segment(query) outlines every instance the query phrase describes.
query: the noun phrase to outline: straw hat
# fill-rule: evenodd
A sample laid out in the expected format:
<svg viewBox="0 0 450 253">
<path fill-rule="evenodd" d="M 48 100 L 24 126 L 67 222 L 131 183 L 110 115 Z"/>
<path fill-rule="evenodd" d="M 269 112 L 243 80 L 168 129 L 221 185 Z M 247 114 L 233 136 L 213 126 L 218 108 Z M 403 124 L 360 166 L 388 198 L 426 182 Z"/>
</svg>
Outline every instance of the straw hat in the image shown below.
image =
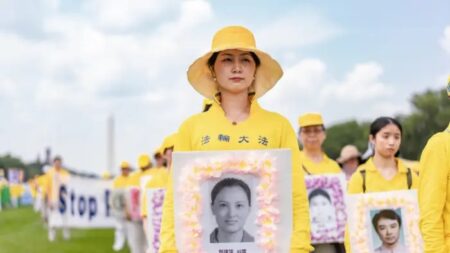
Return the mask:
<svg viewBox="0 0 450 253">
<path fill-rule="evenodd" d="M 211 50 L 199 58 L 190 65 L 187 73 L 189 82 L 194 88 L 198 92 L 205 97 L 214 100 L 217 92 L 217 85 L 213 78 L 212 74 L 207 62 L 214 53 L 230 49 L 236 49 L 255 53 L 258 57 L 261 63 L 256 71 L 254 85 L 255 99 L 260 97 L 273 87 L 283 74 L 281 67 L 277 61 L 273 59 L 270 55 L 256 48 L 256 44 L 255 39 L 251 31 L 241 26 L 227 26 L 218 31 L 214 36 L 212 41 Z"/>
<path fill-rule="evenodd" d="M 337 162 L 341 164 L 349 160 L 349 159 L 356 158 L 360 157 L 361 155 L 356 146 L 352 145 L 347 145 L 343 147 L 340 153 L 340 157 L 336 159 Z"/>
<path fill-rule="evenodd" d="M 324 125 L 324 122 L 322 118 L 321 114 L 317 113 L 308 113 L 301 115 L 298 120 L 298 123 L 300 127 L 304 127 L 318 125 Z"/>
</svg>

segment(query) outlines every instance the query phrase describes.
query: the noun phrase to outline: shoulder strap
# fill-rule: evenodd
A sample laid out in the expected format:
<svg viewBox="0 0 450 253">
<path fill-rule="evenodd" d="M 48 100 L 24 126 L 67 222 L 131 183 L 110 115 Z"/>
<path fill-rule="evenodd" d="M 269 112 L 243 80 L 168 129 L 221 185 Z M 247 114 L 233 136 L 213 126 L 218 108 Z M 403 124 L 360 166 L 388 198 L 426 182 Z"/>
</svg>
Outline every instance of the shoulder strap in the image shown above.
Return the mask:
<svg viewBox="0 0 450 253">
<path fill-rule="evenodd" d="M 307 175 L 311 175 L 311 174 L 303 164 L 302 163 L 302 167 L 305 173 L 307 173 Z"/>
<path fill-rule="evenodd" d="M 364 194 L 366 191 L 366 171 L 367 170 L 364 169 L 360 170 L 360 173 L 362 177 L 362 188 Z"/>
<path fill-rule="evenodd" d="M 412 185 L 412 173 L 410 168 L 407 168 L 407 175 L 406 173 L 407 179 L 407 183 L 408 189 L 411 189 Z"/>
</svg>

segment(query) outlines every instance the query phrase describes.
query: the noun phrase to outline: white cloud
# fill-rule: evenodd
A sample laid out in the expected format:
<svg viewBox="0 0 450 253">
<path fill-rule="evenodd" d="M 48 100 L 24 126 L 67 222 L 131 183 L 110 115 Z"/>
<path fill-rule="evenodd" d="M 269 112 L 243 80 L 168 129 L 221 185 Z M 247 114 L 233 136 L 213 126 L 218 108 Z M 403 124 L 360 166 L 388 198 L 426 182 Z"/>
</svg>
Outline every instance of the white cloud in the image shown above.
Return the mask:
<svg viewBox="0 0 450 253">
<path fill-rule="evenodd" d="M 336 36 L 342 32 L 340 28 L 334 23 L 330 21 L 323 16 L 314 11 L 297 10 L 290 13 L 285 14 L 282 18 L 273 20 L 270 22 L 257 32 L 258 36 L 258 41 L 261 41 L 261 48 L 268 48 L 273 50 L 278 49 L 294 49 L 322 42 L 332 38 Z"/>
<path fill-rule="evenodd" d="M 444 31 L 443 37 L 439 40 L 439 42 L 442 48 L 449 54 L 450 54 L 450 26 L 447 26 Z"/>
<path fill-rule="evenodd" d="M 349 119 L 353 118 L 362 119 L 371 119 L 387 112 L 395 114 L 404 112 L 407 101 L 403 104 L 399 105 L 398 100 L 398 95 L 396 98 L 393 86 L 381 81 L 383 74 L 383 69 L 381 65 L 375 62 L 359 63 L 349 70 L 344 79 L 340 80 L 327 70 L 327 65 L 321 59 L 305 59 L 285 69 L 285 75 L 275 88 L 260 100 L 268 108 L 281 113 L 289 118 L 295 127 L 297 124 L 296 119 L 300 114 L 313 111 L 322 113 L 327 123 L 334 122 L 344 119 Z"/>
<path fill-rule="evenodd" d="M 370 100 L 375 100 L 388 95 L 392 94 L 392 89 L 386 84 L 379 80 L 383 73 L 383 69 L 381 65 L 375 62 L 370 62 L 366 63 L 357 64 L 346 77 L 342 82 L 325 86 L 321 94 L 321 98 L 328 101 L 331 97 L 341 101 L 345 101 L 358 102 Z"/>
<path fill-rule="evenodd" d="M 163 1 L 155 0 L 129 0 L 125 1 L 117 0 L 93 0 L 91 1 L 86 1 L 84 8 L 92 14 L 100 27 L 110 29 L 121 29 L 132 28 L 148 21 L 153 21 L 161 16 L 165 13 L 167 14 L 170 9 L 177 6 L 173 4 L 178 1 L 167 0 Z"/>
<path fill-rule="evenodd" d="M 164 6 L 162 1 L 153 2 L 147 1 L 141 5 L 138 1 L 129 2 L 129 8 L 115 20 L 112 14 L 121 4 L 117 2 L 98 1 L 89 6 L 94 13 L 102 5 L 106 5 L 102 18 L 94 22 L 84 13 L 72 13 L 56 12 L 40 18 L 39 31 L 46 35 L 38 40 L 31 40 L 21 34 L 0 32 L 0 94 L 1 112 L 14 112 L 3 117 L 10 122 L 10 127 L 0 135 L 2 146 L 0 152 L 19 150 L 28 159 L 34 159 L 37 152 L 50 144 L 56 152 L 66 157 L 67 164 L 79 169 L 103 170 L 105 165 L 102 151 L 106 142 L 103 135 L 106 116 L 113 112 L 120 123 L 116 134 L 127 138 L 118 138 L 117 146 L 126 147 L 116 153 L 117 161 L 125 158 L 134 160 L 137 153 L 150 152 L 159 145 L 163 137 L 174 131 L 187 115 L 200 111 L 202 99 L 187 85 L 185 69 L 211 39 L 203 30 L 205 22 L 211 21 L 214 15 L 209 2 L 201 0 L 183 1 L 177 6 Z M 144 32 L 131 29 L 145 24 L 152 19 L 156 19 L 164 13 L 161 9 L 170 10 L 175 15 L 162 17 L 151 25 L 153 30 Z M 39 124 L 26 134 L 19 134 L 22 128 L 17 126 Z M 95 153 L 102 157 L 86 160 L 85 155 Z M 125 29 L 127 26 L 127 32 L 111 32 L 113 28 Z M 164 122 L 164 126 L 156 126 L 154 122 Z M 128 19 L 123 15 L 138 16 Z M 161 113 L 169 109 L 172 113 Z"/>
</svg>

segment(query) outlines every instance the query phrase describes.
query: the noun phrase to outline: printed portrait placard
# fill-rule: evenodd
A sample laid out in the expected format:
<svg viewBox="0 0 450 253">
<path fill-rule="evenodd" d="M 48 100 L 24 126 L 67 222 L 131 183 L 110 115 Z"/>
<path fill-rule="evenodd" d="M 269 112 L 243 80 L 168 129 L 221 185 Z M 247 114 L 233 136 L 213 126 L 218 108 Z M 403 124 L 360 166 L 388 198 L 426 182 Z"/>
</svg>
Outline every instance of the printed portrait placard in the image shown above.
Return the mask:
<svg viewBox="0 0 450 253">
<path fill-rule="evenodd" d="M 161 188 L 156 189 L 146 189 L 147 207 L 146 205 L 147 211 L 147 225 L 146 229 L 147 233 L 147 239 L 149 247 L 149 252 L 159 253 L 160 243 L 160 235 L 162 216 L 163 205 L 165 194 L 165 189 Z"/>
<path fill-rule="evenodd" d="M 292 215 L 291 160 L 290 149 L 276 150 L 241 151 L 194 152 L 182 152 L 174 153 L 173 171 L 175 226 L 177 246 L 180 252 L 237 253 L 266 252 L 289 252 L 292 227 Z"/>
<path fill-rule="evenodd" d="M 313 175 L 305 176 L 305 183 L 307 188 L 310 212 L 311 238 L 313 244 L 343 242 L 344 238 L 346 221 L 347 218 L 345 202 L 346 182 L 344 174 L 325 174 L 323 175 Z"/>
<path fill-rule="evenodd" d="M 397 253 L 419 253 L 423 252 L 423 243 L 419 228 L 419 211 L 416 190 L 406 190 L 402 191 L 395 191 L 376 193 L 354 194 L 348 195 L 347 202 L 347 210 L 348 216 L 353 218 L 348 219 L 348 223 L 351 247 L 353 253 L 363 253 L 361 252 L 380 253 L 388 252 Z"/>
</svg>

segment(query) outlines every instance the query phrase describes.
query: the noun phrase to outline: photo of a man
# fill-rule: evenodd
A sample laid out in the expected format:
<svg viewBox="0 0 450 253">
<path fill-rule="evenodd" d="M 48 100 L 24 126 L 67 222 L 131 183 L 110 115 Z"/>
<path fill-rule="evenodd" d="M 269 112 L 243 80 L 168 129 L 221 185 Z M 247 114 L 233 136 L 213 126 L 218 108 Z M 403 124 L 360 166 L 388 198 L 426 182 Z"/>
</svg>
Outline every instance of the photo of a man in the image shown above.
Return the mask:
<svg viewBox="0 0 450 253">
<path fill-rule="evenodd" d="M 217 224 L 217 227 L 210 233 L 210 243 L 220 243 L 253 242 L 255 241 L 254 237 L 245 230 L 244 227 L 251 210 L 252 204 L 251 195 L 251 191 L 248 185 L 242 180 L 235 178 L 225 178 L 218 182 L 213 188 L 211 192 L 211 208 Z"/>
<path fill-rule="evenodd" d="M 396 211 L 392 209 L 384 209 L 379 211 L 373 216 L 372 221 L 373 228 L 381 242 L 381 245 L 375 248 L 375 253 L 408 253 L 408 250 L 404 244 L 401 239 L 402 220 L 400 215 Z"/>
</svg>

